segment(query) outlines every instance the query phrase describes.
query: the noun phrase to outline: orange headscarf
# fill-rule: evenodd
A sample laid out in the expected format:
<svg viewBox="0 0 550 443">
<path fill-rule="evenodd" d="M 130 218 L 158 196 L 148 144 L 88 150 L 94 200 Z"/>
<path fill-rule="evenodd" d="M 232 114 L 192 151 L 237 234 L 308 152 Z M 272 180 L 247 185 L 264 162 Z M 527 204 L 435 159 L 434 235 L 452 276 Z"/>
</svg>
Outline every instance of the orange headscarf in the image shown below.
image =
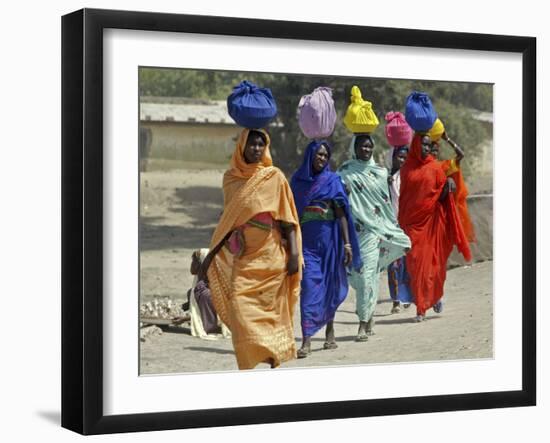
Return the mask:
<svg viewBox="0 0 550 443">
<path fill-rule="evenodd" d="M 415 133 L 407 159 L 400 171 L 401 179 L 399 206 L 399 224 L 412 241 L 412 247 L 406 258 L 407 269 L 410 275 L 412 289 L 416 302 L 418 314 L 423 314 L 441 298 L 446 277 L 446 267 L 448 258 L 455 243 L 467 261 L 471 260 L 471 252 L 457 212 L 454 199 L 447 197 L 441 203 L 439 199 L 447 178 L 439 162 L 430 155 L 423 159 L 421 153 L 421 143 L 422 135 Z"/>
<path fill-rule="evenodd" d="M 254 130 L 263 133 L 266 138 L 266 147 L 259 163 L 246 163 L 244 156 L 244 151 L 250 130 L 245 128 L 238 138 L 235 150 L 230 161 L 230 168 L 224 175 L 223 181 L 224 203 L 224 209 L 223 214 L 211 240 L 210 249 L 214 248 L 225 236 L 229 232 L 239 226 L 243 225 L 256 215 L 268 211 L 274 219 L 297 226 L 297 241 L 300 240 L 299 223 L 292 192 L 284 175 L 279 169 L 273 166 L 270 151 L 270 138 L 265 130 Z"/>
<path fill-rule="evenodd" d="M 232 176 L 242 178 L 249 178 L 259 170 L 273 165 L 272 158 L 270 152 L 270 138 L 267 132 L 261 129 L 255 129 L 254 131 L 262 134 L 265 138 L 266 143 L 265 150 L 259 163 L 248 163 L 245 161 L 244 152 L 251 129 L 244 129 L 239 135 L 234 152 L 230 161 L 230 170 L 227 172 Z"/>
</svg>

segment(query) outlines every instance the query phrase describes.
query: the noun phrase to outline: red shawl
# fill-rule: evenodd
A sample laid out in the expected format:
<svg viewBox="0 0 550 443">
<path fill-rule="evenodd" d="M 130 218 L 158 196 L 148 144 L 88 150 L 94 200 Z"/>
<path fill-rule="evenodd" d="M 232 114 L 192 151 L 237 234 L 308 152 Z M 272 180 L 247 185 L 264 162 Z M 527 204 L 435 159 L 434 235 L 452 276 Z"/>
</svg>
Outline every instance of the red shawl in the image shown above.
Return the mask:
<svg viewBox="0 0 550 443">
<path fill-rule="evenodd" d="M 439 301 L 443 294 L 447 261 L 454 245 L 456 245 L 467 261 L 471 261 L 471 252 L 456 207 L 454 198 L 446 197 L 443 202 L 438 201 L 447 179 L 440 162 L 436 161 L 430 154 L 423 160 L 421 154 L 421 135 L 415 133 L 407 159 L 400 171 L 401 181 L 399 204 L 399 224 L 412 241 L 412 247 L 406 258 L 407 269 L 410 275 L 410 285 L 415 298 L 418 314 L 424 315 L 426 311 Z"/>
</svg>

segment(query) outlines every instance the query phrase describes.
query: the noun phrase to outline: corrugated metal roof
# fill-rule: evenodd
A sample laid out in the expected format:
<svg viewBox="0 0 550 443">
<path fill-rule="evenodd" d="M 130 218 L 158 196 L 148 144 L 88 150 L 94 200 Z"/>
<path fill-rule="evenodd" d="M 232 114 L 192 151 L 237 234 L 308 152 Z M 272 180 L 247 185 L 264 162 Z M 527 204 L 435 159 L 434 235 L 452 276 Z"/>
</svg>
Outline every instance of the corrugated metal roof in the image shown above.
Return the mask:
<svg viewBox="0 0 550 443">
<path fill-rule="evenodd" d="M 140 121 L 173 122 L 202 123 L 210 123 L 235 125 L 234 121 L 232 120 L 227 111 L 227 107 L 225 99 L 220 101 L 214 101 L 198 103 L 152 103 L 142 102 L 140 105 Z"/>
</svg>

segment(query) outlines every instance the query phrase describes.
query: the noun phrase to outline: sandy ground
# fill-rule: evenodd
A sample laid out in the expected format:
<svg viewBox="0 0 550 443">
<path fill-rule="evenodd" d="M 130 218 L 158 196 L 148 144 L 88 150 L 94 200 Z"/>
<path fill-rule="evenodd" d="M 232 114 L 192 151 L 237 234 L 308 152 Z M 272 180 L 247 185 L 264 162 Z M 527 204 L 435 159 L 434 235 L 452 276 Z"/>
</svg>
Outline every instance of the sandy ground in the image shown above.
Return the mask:
<svg viewBox="0 0 550 443">
<path fill-rule="evenodd" d="M 380 298 L 375 314 L 375 333 L 368 342 L 358 343 L 354 341 L 357 330 L 357 318 L 355 312 L 355 295 L 353 288 L 335 316 L 338 350 L 322 350 L 324 335 L 323 331 L 313 338 L 313 353 L 307 358 L 284 363 L 283 367 L 306 367 L 377 363 L 492 358 L 493 350 L 493 326 L 492 261 L 484 261 L 468 267 L 457 267 L 449 271 L 446 283 L 443 314 L 430 311 L 425 322 L 419 324 L 412 322 L 415 315 L 414 306 L 397 314 L 390 314 L 391 304 L 389 298 L 385 272 L 380 277 Z M 140 234 L 141 256 L 141 303 L 158 296 L 167 296 L 180 303 L 184 302 L 186 290 L 191 286 L 192 277 L 188 272 L 192 250 L 207 246 L 222 207 L 221 179 L 223 170 L 165 171 L 141 173 L 141 229 Z M 191 337 L 185 324 L 181 327 L 169 327 L 161 335 L 148 337 L 140 346 L 140 373 L 145 374 L 230 370 L 237 369 L 230 339 L 211 341 Z M 299 313 L 297 308 L 295 319 L 295 333 L 298 346 L 300 341 Z M 259 365 L 257 369 L 265 369 L 266 365 Z"/>
</svg>

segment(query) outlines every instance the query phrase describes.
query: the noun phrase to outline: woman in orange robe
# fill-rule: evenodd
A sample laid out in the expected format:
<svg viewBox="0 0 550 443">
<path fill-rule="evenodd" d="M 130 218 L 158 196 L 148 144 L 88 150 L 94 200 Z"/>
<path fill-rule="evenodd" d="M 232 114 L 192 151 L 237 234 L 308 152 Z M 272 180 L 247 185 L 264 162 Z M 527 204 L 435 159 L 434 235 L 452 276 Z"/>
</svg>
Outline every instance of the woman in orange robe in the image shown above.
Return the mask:
<svg viewBox="0 0 550 443">
<path fill-rule="evenodd" d="M 416 133 L 413 138 L 408 158 L 401 170 L 401 191 L 399 201 L 399 225 L 411 239 L 412 247 L 406 257 L 406 263 L 410 278 L 410 286 L 413 293 L 417 310 L 416 322 L 424 320 L 426 311 L 435 305 L 443 295 L 447 261 L 454 245 L 456 245 L 467 261 L 471 260 L 471 251 L 459 218 L 454 199 L 448 195 L 456 190 L 454 180 L 446 176 L 439 162 L 430 154 L 431 140 L 429 136 Z"/>
<path fill-rule="evenodd" d="M 476 242 L 475 232 L 468 209 L 467 200 L 469 193 L 468 189 L 463 177 L 462 171 L 460 167 L 460 163 L 464 156 L 464 152 L 460 147 L 444 133 L 442 138 L 448 142 L 453 148 L 456 154 L 456 158 L 441 161 L 440 163 L 447 177 L 452 177 L 456 185 L 456 192 L 453 194 L 464 232 L 469 242 Z M 438 141 L 432 141 L 431 154 L 439 160 L 440 148 Z"/>
<path fill-rule="evenodd" d="M 300 227 L 291 189 L 283 173 L 273 166 L 269 149 L 270 140 L 266 131 L 244 129 L 238 138 L 237 145 L 223 180 L 224 208 L 221 218 L 211 240 L 210 251 L 225 240 L 225 244 L 207 265 L 207 275 L 214 305 L 219 316 L 230 330 L 239 369 L 251 369 L 263 362 L 275 368 L 285 361 L 296 358 L 296 349 L 293 325 L 294 308 L 299 297 L 302 261 Z"/>
</svg>

